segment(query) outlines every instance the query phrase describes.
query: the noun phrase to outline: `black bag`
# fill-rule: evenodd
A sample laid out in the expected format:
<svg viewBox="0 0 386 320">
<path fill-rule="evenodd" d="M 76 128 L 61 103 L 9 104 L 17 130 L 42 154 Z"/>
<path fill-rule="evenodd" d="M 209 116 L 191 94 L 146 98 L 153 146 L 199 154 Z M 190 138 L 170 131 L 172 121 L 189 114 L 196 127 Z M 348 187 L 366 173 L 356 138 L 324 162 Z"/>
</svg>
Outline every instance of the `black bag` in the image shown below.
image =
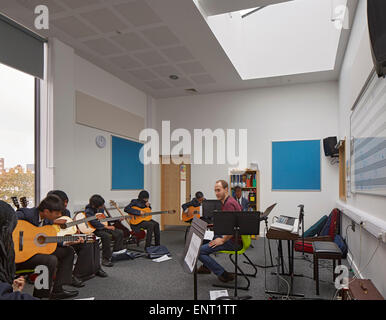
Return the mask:
<svg viewBox="0 0 386 320">
<path fill-rule="evenodd" d="M 114 262 L 124 260 L 133 260 L 139 257 L 146 255 L 145 253 L 133 252 L 129 251 L 124 249 L 119 252 L 114 252 L 112 255 L 112 262 Z"/>
<path fill-rule="evenodd" d="M 161 246 L 151 246 L 146 248 L 146 252 L 148 253 L 148 257 L 151 259 L 155 259 L 160 257 L 164 255 L 168 255 L 168 257 L 170 253 L 168 249 L 164 246 L 160 245 Z"/>
</svg>

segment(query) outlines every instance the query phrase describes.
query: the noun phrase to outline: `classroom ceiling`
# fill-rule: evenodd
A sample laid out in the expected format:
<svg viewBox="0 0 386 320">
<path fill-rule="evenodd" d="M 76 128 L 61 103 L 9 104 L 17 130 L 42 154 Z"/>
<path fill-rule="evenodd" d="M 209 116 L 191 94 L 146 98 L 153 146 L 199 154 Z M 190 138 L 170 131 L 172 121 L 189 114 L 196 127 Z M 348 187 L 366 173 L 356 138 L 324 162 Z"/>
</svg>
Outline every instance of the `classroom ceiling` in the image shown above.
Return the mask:
<svg viewBox="0 0 386 320">
<path fill-rule="evenodd" d="M 331 80 L 337 80 L 348 39 L 349 31 L 344 29 L 340 37 L 335 66 L 333 70 L 246 80 L 242 79 L 206 21 L 207 16 L 235 10 L 247 9 L 269 4 L 278 5 L 286 0 L 151 0 L 1 0 L 0 11 L 44 37 L 55 37 L 74 48 L 77 54 L 116 76 L 126 82 L 156 98 L 165 98 L 192 94 L 186 89 L 195 89 L 199 93 L 207 93 L 255 88 L 296 83 L 304 83 Z M 33 22 L 35 18 L 34 9 L 38 4 L 47 4 L 50 14 L 50 26 L 47 32 L 34 29 Z M 350 14 L 353 16 L 358 0 L 349 0 Z M 169 79 L 169 75 L 178 75 L 178 80 Z"/>
</svg>

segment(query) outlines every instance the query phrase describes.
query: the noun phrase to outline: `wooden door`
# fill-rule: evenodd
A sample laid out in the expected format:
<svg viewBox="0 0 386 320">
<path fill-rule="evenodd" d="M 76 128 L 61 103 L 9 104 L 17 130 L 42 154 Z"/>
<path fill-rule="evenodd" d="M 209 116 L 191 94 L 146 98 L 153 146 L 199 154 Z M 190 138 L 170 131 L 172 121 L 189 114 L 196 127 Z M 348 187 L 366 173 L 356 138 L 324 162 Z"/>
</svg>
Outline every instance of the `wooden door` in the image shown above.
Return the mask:
<svg viewBox="0 0 386 320">
<path fill-rule="evenodd" d="M 170 164 L 161 164 L 161 210 L 176 210 L 176 213 L 171 215 L 167 214 L 161 216 L 161 228 L 163 231 L 165 226 L 177 226 L 186 225 L 186 223 L 181 220 L 181 205 L 190 200 L 190 187 L 191 183 L 190 164 L 185 164 L 179 165 L 171 162 Z M 184 195 L 181 196 L 181 188 L 186 185 Z M 181 171 L 181 166 L 185 166 L 185 174 Z"/>
</svg>

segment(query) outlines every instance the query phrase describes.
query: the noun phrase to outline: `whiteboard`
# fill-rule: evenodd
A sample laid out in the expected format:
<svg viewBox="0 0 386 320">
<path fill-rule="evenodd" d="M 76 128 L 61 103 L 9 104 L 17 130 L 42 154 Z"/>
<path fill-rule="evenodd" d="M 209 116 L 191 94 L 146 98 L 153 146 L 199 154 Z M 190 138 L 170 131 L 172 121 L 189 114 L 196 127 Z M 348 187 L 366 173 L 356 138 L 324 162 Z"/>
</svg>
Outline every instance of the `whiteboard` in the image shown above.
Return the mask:
<svg viewBox="0 0 386 320">
<path fill-rule="evenodd" d="M 378 78 L 374 72 L 367 83 L 362 93 L 352 111 L 350 121 L 350 148 L 351 170 L 351 191 L 354 193 L 366 193 L 386 196 L 386 79 Z"/>
</svg>

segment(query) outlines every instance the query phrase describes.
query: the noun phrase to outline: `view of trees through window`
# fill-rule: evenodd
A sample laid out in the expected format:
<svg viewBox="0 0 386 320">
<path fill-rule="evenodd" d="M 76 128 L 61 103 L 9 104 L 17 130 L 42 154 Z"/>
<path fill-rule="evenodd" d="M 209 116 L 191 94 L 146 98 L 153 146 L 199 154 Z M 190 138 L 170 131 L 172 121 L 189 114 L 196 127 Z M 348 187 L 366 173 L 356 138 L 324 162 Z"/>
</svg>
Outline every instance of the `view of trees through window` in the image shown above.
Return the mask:
<svg viewBox="0 0 386 320">
<path fill-rule="evenodd" d="M 33 205 L 35 201 L 34 197 L 35 191 L 35 129 L 34 116 L 35 112 L 34 99 L 35 90 L 34 77 L 4 65 L 0 63 L 0 199 L 12 204 L 12 197 L 26 197 L 29 203 Z"/>
</svg>

